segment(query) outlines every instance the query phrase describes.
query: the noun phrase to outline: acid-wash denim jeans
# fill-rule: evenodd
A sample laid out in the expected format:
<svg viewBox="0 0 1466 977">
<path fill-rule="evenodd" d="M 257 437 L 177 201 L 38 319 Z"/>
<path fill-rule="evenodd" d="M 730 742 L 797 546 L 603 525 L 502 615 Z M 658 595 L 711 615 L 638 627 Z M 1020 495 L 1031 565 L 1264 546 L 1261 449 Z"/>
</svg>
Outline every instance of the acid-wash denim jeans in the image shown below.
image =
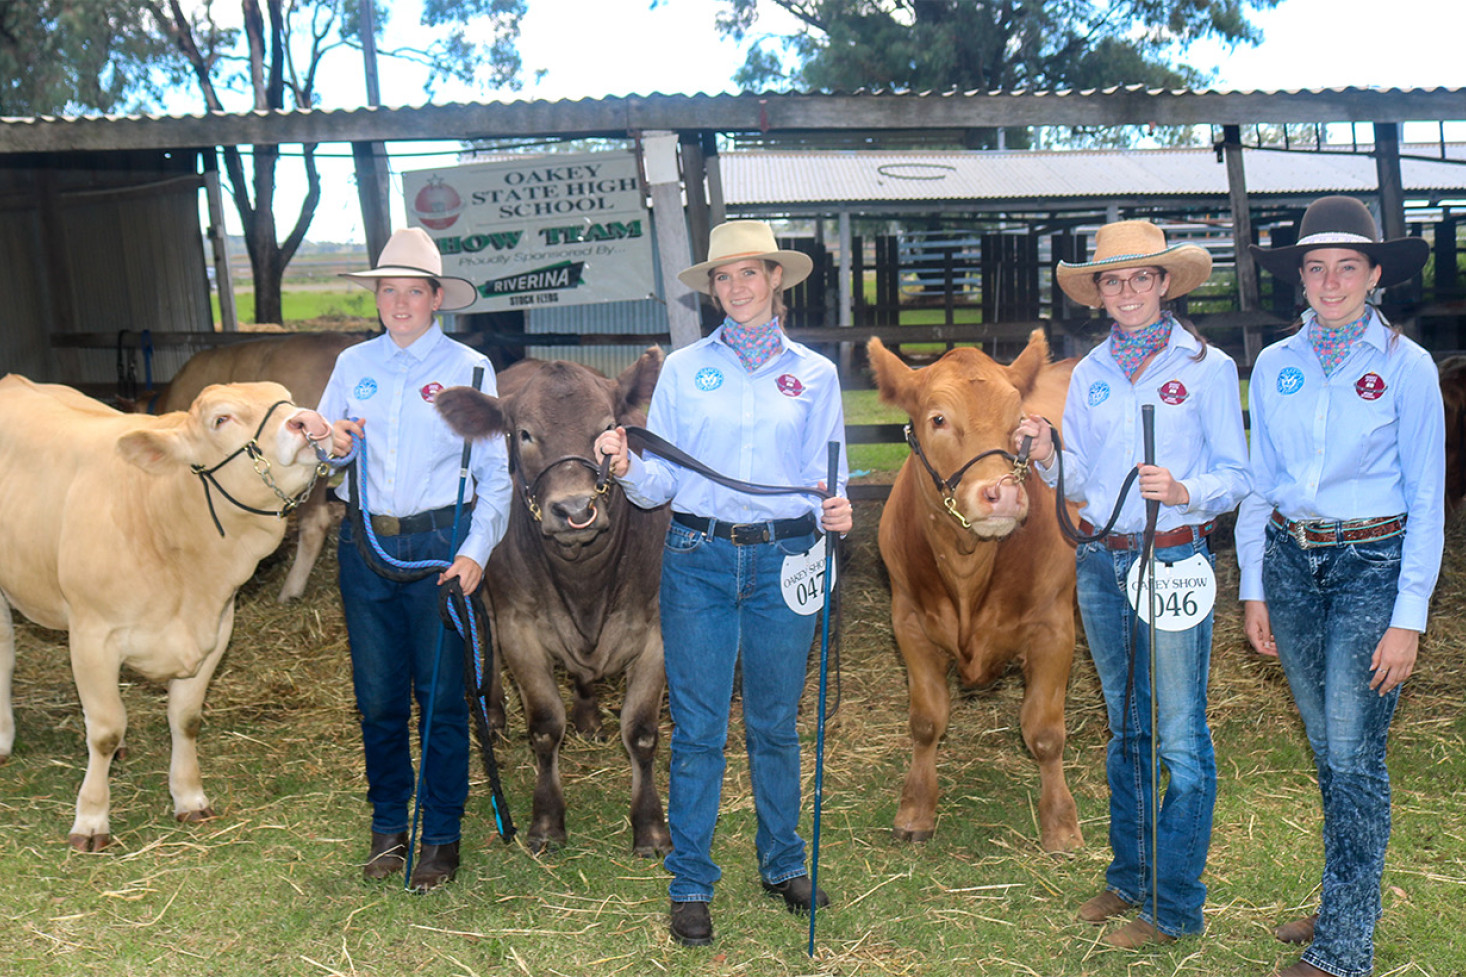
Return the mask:
<svg viewBox="0 0 1466 977">
<path fill-rule="evenodd" d="M 1106 754 L 1110 793 L 1110 845 L 1114 856 L 1106 874 L 1106 889 L 1139 908 L 1141 917 L 1169 936 L 1201 933 L 1206 886 L 1200 879 L 1208 856 L 1216 794 L 1215 755 L 1206 716 L 1213 615 L 1182 632 L 1156 631 L 1159 738 L 1156 751 L 1169 780 L 1160 809 L 1155 858 L 1151 855 L 1152 789 L 1149 625 L 1141 621 L 1125 598 L 1125 581 L 1131 566 L 1142 555 L 1136 550 L 1110 550 L 1101 542 L 1082 545 L 1077 550 L 1077 594 L 1086 636 L 1103 689 L 1111 736 Z M 1198 535 L 1193 542 L 1156 549 L 1157 560 L 1177 563 L 1200 553 L 1213 560 L 1206 539 Z M 1135 648 L 1133 690 L 1127 695 L 1132 642 Z M 1152 882 L 1152 861 L 1156 861 L 1156 886 Z"/>
<path fill-rule="evenodd" d="M 363 562 L 355 544 L 355 530 L 349 519 L 341 525 L 339 540 L 339 579 L 351 653 L 353 681 L 361 722 L 373 831 L 391 834 L 409 829 L 408 806 L 416 787 L 409 729 L 414 697 L 419 705 L 419 738 L 426 732 L 423 722 L 434 680 L 434 656 L 439 647 L 439 625 L 437 572 L 412 583 L 397 583 L 379 575 Z M 443 644 L 438 666 L 421 806 L 423 844 L 440 845 L 457 841 L 468 792 L 468 722 L 461 640 L 450 634 Z M 443 530 L 378 538 L 385 552 L 402 561 L 451 559 L 451 530 Z"/>
<path fill-rule="evenodd" d="M 739 546 L 673 522 L 666 537 L 660 591 L 660 609 L 670 710 L 673 723 L 668 800 L 668 822 L 674 848 L 663 863 L 672 876 L 669 897 L 675 902 L 710 902 L 721 871 L 710 855 L 719 806 L 736 666 L 741 658 L 742 703 L 757 828 L 755 841 L 760 876 L 772 884 L 805 874 L 805 844 L 797 832 L 800 809 L 800 751 L 796 722 L 817 617 L 796 614 L 783 600 L 780 578 L 785 556 L 806 551 L 816 542 L 814 535 L 761 544 Z"/>
<path fill-rule="evenodd" d="M 1314 755 L 1323 809 L 1324 864 L 1320 907 L 1313 941 L 1301 959 L 1337 977 L 1365 977 L 1372 972 L 1374 926 L 1381 912 L 1380 890 L 1391 821 L 1389 776 L 1386 764 L 1387 735 L 1399 696 L 1399 685 L 1383 697 L 1370 688 L 1372 654 L 1391 621 L 1400 570 L 1403 538 L 1302 549 L 1287 533 L 1268 527 L 1262 575 L 1270 622 L 1280 658 Z"/>
</svg>

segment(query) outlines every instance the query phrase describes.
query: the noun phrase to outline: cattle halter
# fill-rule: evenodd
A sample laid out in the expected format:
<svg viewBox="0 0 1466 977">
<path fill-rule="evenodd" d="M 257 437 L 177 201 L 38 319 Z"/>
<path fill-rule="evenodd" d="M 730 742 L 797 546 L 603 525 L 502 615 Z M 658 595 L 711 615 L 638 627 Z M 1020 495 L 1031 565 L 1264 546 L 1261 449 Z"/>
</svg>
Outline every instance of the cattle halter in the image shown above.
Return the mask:
<svg viewBox="0 0 1466 977">
<path fill-rule="evenodd" d="M 991 449 L 983 452 L 970 459 L 948 478 L 943 479 L 927 458 L 916 436 L 912 426 L 909 422 L 904 428 L 904 436 L 913 453 L 929 474 L 937 490 L 942 497 L 945 510 L 965 529 L 971 529 L 971 522 L 957 510 L 955 492 L 966 473 L 978 462 L 990 456 L 999 456 L 1012 463 L 1013 469 L 998 480 L 998 485 L 1010 479 L 1016 484 L 1020 484 L 1026 479 L 1029 469 L 1029 454 L 1032 438 L 1025 438 L 1017 455 L 1000 448 Z"/>
<path fill-rule="evenodd" d="M 532 481 L 525 482 L 522 462 L 519 456 L 516 442 L 510 436 L 511 467 L 518 477 L 526 506 L 535 522 L 542 522 L 543 511 L 537 500 L 541 483 L 551 470 L 563 464 L 579 464 L 596 474 L 595 495 L 589 504 L 591 511 L 590 521 L 582 526 L 566 520 L 573 529 L 585 529 L 596 519 L 595 499 L 599 499 L 609 491 L 611 482 L 607 475 L 607 465 L 599 465 L 584 456 L 567 455 L 555 460 L 544 467 Z"/>
<path fill-rule="evenodd" d="M 236 507 L 251 514 L 286 517 L 309 497 L 318 479 L 330 470 L 324 459 L 317 463 L 306 486 L 297 494 L 289 495 L 282 491 L 274 479 L 269 461 L 258 444 L 258 440 L 274 411 L 283 405 L 291 404 L 290 400 L 280 400 L 269 406 L 253 437 L 212 467 L 190 464 L 190 471 L 199 477 L 203 485 L 210 514 L 221 538 L 225 537 L 225 531 L 215 509 L 210 487 L 217 489 L 222 496 Z M 282 504 L 280 510 L 264 510 L 247 505 L 232 496 L 215 478 L 214 474 L 242 453 L 251 459 L 254 470 L 264 484 L 271 489 Z M 315 440 L 306 435 L 314 447 Z M 321 450 L 316 447 L 318 457 Z"/>
</svg>

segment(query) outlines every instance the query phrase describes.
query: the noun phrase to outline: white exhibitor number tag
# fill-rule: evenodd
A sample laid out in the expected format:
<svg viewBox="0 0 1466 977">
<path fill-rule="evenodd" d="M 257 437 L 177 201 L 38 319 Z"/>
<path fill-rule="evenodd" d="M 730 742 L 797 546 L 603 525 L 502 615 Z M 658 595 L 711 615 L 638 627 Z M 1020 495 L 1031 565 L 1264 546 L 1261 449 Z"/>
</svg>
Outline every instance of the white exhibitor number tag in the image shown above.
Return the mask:
<svg viewBox="0 0 1466 977">
<path fill-rule="evenodd" d="M 1147 600 L 1150 588 L 1145 564 L 1140 560 L 1132 564 L 1127 579 L 1127 598 L 1142 621 L 1149 623 L 1151 619 L 1151 607 L 1155 609 L 1155 625 L 1161 631 L 1185 631 L 1199 624 L 1213 608 L 1216 596 L 1216 580 L 1211 564 L 1203 554 L 1195 554 L 1186 560 L 1171 564 L 1155 561 L 1155 592 L 1152 600 Z"/>
<path fill-rule="evenodd" d="M 826 537 L 822 534 L 807 553 L 786 556 L 783 562 L 781 576 L 782 593 L 788 607 L 797 614 L 808 616 L 818 613 L 823 605 Z M 831 586 L 835 583 L 832 575 Z"/>
</svg>

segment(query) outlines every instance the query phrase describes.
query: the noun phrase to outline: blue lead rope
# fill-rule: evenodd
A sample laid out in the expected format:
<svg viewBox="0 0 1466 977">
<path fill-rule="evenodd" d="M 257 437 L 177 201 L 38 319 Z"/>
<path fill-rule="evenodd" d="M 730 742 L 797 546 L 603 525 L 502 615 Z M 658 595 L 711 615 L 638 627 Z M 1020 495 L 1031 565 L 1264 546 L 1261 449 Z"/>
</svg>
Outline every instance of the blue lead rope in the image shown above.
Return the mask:
<svg viewBox="0 0 1466 977">
<path fill-rule="evenodd" d="M 491 684 L 492 648 L 479 640 L 485 615 L 480 600 L 466 597 L 456 577 L 443 587 L 440 596 L 440 622 L 429 698 L 424 711 L 421 750 L 409 843 L 406 855 L 405 878 L 409 886 L 418 827 L 438 678 L 449 623 L 465 642 L 465 670 L 470 680 L 474 719 L 484 765 L 491 789 L 491 807 L 499 835 L 508 844 L 516 832 L 502 786 L 492 744 L 492 727 L 488 719 L 487 691 Z M 367 446 L 364 438 L 353 435 L 351 452 L 342 460 L 350 462 L 351 514 L 356 521 L 364 560 L 379 575 L 400 582 L 416 581 L 451 567 L 451 560 L 401 560 L 385 552 L 368 518 L 366 466 Z M 457 549 L 464 494 L 460 487 L 452 528 L 453 549 Z M 477 651 L 488 646 L 488 661 Z"/>
</svg>

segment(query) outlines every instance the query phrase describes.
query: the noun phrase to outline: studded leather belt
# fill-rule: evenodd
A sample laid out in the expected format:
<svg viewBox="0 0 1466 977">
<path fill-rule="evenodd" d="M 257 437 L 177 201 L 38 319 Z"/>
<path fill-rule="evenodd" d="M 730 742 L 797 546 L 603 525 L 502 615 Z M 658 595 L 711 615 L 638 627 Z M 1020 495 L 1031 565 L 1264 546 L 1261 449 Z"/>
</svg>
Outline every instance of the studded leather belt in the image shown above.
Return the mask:
<svg viewBox="0 0 1466 977">
<path fill-rule="evenodd" d="M 1405 530 L 1406 514 L 1389 517 L 1334 521 L 1325 520 L 1317 521 L 1289 520 L 1275 509 L 1270 516 L 1269 524 L 1292 538 L 1300 548 L 1305 549 L 1387 539 L 1402 534 Z"/>
<path fill-rule="evenodd" d="M 674 521 L 695 531 L 728 540 L 737 545 L 751 545 L 807 535 L 815 531 L 817 525 L 812 513 L 797 518 L 740 524 L 717 521 L 685 513 L 673 512 Z"/>
<path fill-rule="evenodd" d="M 1156 533 L 1154 544 L 1157 549 L 1190 543 L 1209 535 L 1215 528 L 1215 521 L 1209 521 L 1198 526 L 1183 526 L 1173 530 Z M 1113 533 L 1102 540 L 1108 549 L 1120 551 L 1138 551 L 1143 549 L 1144 533 L 1128 534 Z M 1096 529 L 1084 519 L 1080 520 L 1080 532 L 1085 535 L 1093 535 Z"/>
</svg>

